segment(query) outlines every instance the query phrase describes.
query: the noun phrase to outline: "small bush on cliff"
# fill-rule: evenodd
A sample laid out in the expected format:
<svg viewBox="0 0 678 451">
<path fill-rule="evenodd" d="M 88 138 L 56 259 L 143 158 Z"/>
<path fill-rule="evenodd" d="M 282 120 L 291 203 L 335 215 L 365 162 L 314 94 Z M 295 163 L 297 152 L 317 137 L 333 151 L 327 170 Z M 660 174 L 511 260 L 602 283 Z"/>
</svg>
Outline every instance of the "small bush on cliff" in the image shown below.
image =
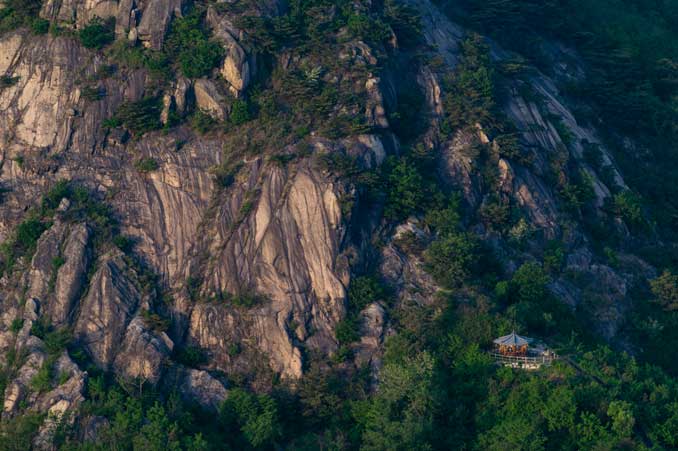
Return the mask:
<svg viewBox="0 0 678 451">
<path fill-rule="evenodd" d="M 52 366 L 51 362 L 46 361 L 40 368 L 35 375 L 31 378 L 30 383 L 30 388 L 34 391 L 38 393 L 46 392 L 50 390 L 52 385 Z"/>
<path fill-rule="evenodd" d="M 196 110 L 189 118 L 189 123 L 192 128 L 200 134 L 205 134 L 214 129 L 218 125 L 217 121 L 208 114 L 200 110 Z"/>
<path fill-rule="evenodd" d="M 162 125 L 159 119 L 161 108 L 161 104 L 159 99 L 155 97 L 148 97 L 139 101 L 122 104 L 114 116 L 105 122 L 105 126 L 114 127 L 123 126 L 135 134 L 140 136 L 149 131 L 160 129 Z"/>
<path fill-rule="evenodd" d="M 48 223 L 42 221 L 41 218 L 34 213 L 30 213 L 28 218 L 19 224 L 13 236 L 0 245 L 0 275 L 13 268 L 18 258 L 22 256 L 33 252 L 39 238 L 48 227 Z"/>
<path fill-rule="evenodd" d="M 223 50 L 220 44 L 209 39 L 209 34 L 203 23 L 202 13 L 195 9 L 194 11 L 182 18 L 175 19 L 172 23 L 170 31 L 165 42 L 165 50 L 171 60 L 176 60 L 183 75 L 189 78 L 196 78 L 208 75 L 211 70 L 218 65 L 223 55 Z"/>
<path fill-rule="evenodd" d="M 335 336 L 337 340 L 340 345 L 347 345 L 356 341 L 360 338 L 358 331 L 358 319 L 354 314 L 345 318 L 337 324 L 335 332 Z"/>
<path fill-rule="evenodd" d="M 243 100 L 237 100 L 233 103 L 229 118 L 229 122 L 235 125 L 240 125 L 251 120 L 252 117 L 250 112 L 248 103 Z"/>
<path fill-rule="evenodd" d="M 379 301 L 384 301 L 387 295 L 386 291 L 376 276 L 360 276 L 352 280 L 349 289 L 348 295 L 350 308 L 354 311 L 358 312 L 362 310 L 370 304 Z"/>
<path fill-rule="evenodd" d="M 370 42 L 379 42 L 388 38 L 390 34 L 390 28 L 379 19 L 374 19 L 364 14 L 353 14 L 348 18 L 347 23 L 348 31 L 355 37 Z"/>
<path fill-rule="evenodd" d="M 134 163 L 134 167 L 141 173 L 146 173 L 156 171 L 159 167 L 158 162 L 154 159 L 150 157 L 145 157 L 147 158 L 142 158 L 138 160 Z"/>
<path fill-rule="evenodd" d="M 103 20 L 97 17 L 89 22 L 86 26 L 79 31 L 78 36 L 81 43 L 84 47 L 91 49 L 100 49 L 114 41 L 115 36 L 114 33 L 114 20 L 103 21 Z"/>
<path fill-rule="evenodd" d="M 0 7 L 0 33 L 12 30 L 24 26 L 31 26 L 37 20 L 41 20 L 37 17 L 41 7 L 42 0 L 6 0 L 3 7 Z"/>
<path fill-rule="evenodd" d="M 31 29 L 34 34 L 39 35 L 43 35 L 49 33 L 50 23 L 48 20 L 40 18 L 35 18 L 31 23 Z"/>
<path fill-rule="evenodd" d="M 191 346 L 187 346 L 180 348 L 175 348 L 174 355 L 174 359 L 178 362 L 188 367 L 197 368 L 202 365 L 208 362 L 208 356 L 199 347 Z"/>
<path fill-rule="evenodd" d="M 14 77 L 7 75 L 3 75 L 1 76 L 0 77 L 0 89 L 5 88 L 16 85 L 21 77 Z"/>
<path fill-rule="evenodd" d="M 644 225 L 644 219 L 642 211 L 642 201 L 640 197 L 634 193 L 627 190 L 615 195 L 613 200 L 614 212 L 624 220 L 630 227 L 638 227 Z"/>
</svg>

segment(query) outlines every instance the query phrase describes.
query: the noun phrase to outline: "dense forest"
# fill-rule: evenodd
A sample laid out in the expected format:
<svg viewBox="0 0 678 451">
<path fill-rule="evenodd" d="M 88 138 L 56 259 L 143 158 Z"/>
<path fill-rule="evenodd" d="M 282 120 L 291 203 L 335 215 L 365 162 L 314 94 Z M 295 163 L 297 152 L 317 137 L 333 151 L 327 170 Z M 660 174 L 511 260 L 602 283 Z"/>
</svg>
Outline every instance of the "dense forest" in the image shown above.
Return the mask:
<svg viewBox="0 0 678 451">
<path fill-rule="evenodd" d="M 131 141 L 185 127 L 200 137 L 218 135 L 245 154 L 269 151 L 268 163 L 284 168 L 312 152 L 301 144 L 316 135 L 335 140 L 374 131 L 374 126 L 349 112 L 364 109 L 364 92 L 356 92 L 350 78 L 331 84 L 324 73 L 360 74 L 364 67 L 347 67 L 336 57 L 343 42 L 353 39 L 369 44 L 377 55 L 372 72 L 398 69 L 397 101 L 386 113 L 400 147 L 378 167 L 368 167 L 347 154 L 324 154 L 316 164 L 354 189 L 341 202 L 342 213 L 381 224 L 362 262 L 354 270 L 347 289 L 346 314 L 335 326 L 336 353 L 305 357 L 303 377 L 293 381 L 262 369 L 265 384 L 253 384 L 253 378 L 220 374 L 229 381 L 228 396 L 214 412 L 183 398 L 171 376 L 160 385 L 124 379 L 98 366 L 70 331 L 43 321 L 34 321 L 29 333 L 45 342 L 47 360 L 31 380 L 31 391 L 45 393 L 62 377 L 53 366 L 64 350 L 88 376 L 84 399 L 75 415 L 107 422 L 94 438 L 83 439 L 86 426 L 67 415 L 60 419 L 53 436 L 54 450 L 203 450 L 280 449 L 303 450 L 551 450 L 678 449 L 678 327 L 678 146 L 678 2 L 667 0 L 457 0 L 432 2 L 452 20 L 465 28 L 454 68 L 444 64 L 425 40 L 421 14 L 411 1 L 292 0 L 281 16 L 242 15 L 237 24 L 264 68 L 244 95 L 228 100 L 230 115 L 221 121 L 201 110 L 159 119 L 164 100 L 157 94 L 121 104 L 102 126 L 111 134 L 123 129 Z M 560 276 L 577 283 L 577 275 L 566 268 L 566 247 L 560 237 L 532 237 L 516 206 L 503 199 L 495 167 L 501 159 L 532 168 L 540 151 L 524 147 L 505 107 L 517 80 L 526 83 L 537 72 L 558 78 L 557 68 L 564 54 L 576 59 L 584 74 L 563 81 L 562 95 L 570 102 L 577 123 L 597 128 L 627 184 L 620 186 L 597 144 L 583 143 L 583 158 L 612 189 L 603 206 L 605 219 L 593 214 L 595 189 L 588 175 L 569 160 L 553 162 L 545 175 L 564 206 L 563 223 L 580 223 L 597 259 L 615 269 L 636 265 L 618 256 L 633 252 L 657 270 L 628 288 L 632 302 L 619 333 L 611 339 L 597 330 L 595 298 L 570 306 L 551 287 Z M 179 77 L 194 79 L 208 76 L 224 56 L 206 22 L 207 6 L 245 12 L 250 2 L 192 2 L 170 25 L 161 51 L 116 40 L 114 23 L 97 18 L 75 31 L 40 17 L 41 1 L 0 0 L 0 34 L 18 30 L 38 36 L 72 39 L 119 67 L 144 69 L 157 88 Z M 21 272 L 42 234 L 53 224 L 63 199 L 70 201 L 66 223 L 88 222 L 93 230 L 95 252 L 117 250 L 140 277 L 140 290 L 154 299 L 144 321 L 150 328 L 169 332 L 168 290 L 140 255 L 134 240 L 121 232 L 120 220 L 102 197 L 75 181 L 61 180 L 32 207 L 0 249 L 0 275 Z M 426 65 L 441 82 L 440 142 L 479 127 L 497 146 L 476 142 L 470 155 L 488 199 L 476 210 L 446 182 L 439 169 L 440 150 L 425 144 L 430 120 L 424 92 L 416 86 L 415 69 Z M 427 234 L 401 233 L 395 246 L 418 259 L 424 272 L 439 288 L 428 302 L 399 297 L 380 272 L 384 237 L 414 216 Z M 535 372 L 498 366 L 488 352 L 494 338 L 515 330 L 545 340 L 561 358 Z M 378 371 L 349 364 L 360 339 L 361 311 L 379 301 L 390 322 Z M 29 450 L 47 413 L 34 410 L 0 420 L 0 450 Z M 266 302 L 253 293 L 207 293 L 205 280 L 189 278 L 184 281 L 192 303 L 222 303 L 243 311 Z M 210 356 L 195 345 L 175 346 L 170 359 L 188 368 L 204 368 Z M 222 193 L 234 184 L 241 166 L 226 157 L 211 171 Z M 15 352 L 0 361 L 0 394 L 6 390 L 23 357 Z M 314 62 L 313 68 L 283 70 L 275 63 L 281 54 Z M 132 167 L 144 177 L 157 171 L 161 162 L 152 157 L 138 157 Z M 96 83 L 82 92 L 93 103 L 107 94 Z M 501 260 L 511 252 L 524 257 L 508 272 Z M 250 197 L 239 209 L 240 222 L 255 208 Z M 19 81 L 5 74 L 0 79 L 0 92 Z M 271 153 L 272 149 L 295 144 L 298 153 Z M 562 141 L 573 146 L 571 133 L 559 122 Z M 24 320 L 16 318 L 10 328 L 18 335 Z M 398 42 L 398 54 L 389 46 L 393 32 Z"/>
</svg>

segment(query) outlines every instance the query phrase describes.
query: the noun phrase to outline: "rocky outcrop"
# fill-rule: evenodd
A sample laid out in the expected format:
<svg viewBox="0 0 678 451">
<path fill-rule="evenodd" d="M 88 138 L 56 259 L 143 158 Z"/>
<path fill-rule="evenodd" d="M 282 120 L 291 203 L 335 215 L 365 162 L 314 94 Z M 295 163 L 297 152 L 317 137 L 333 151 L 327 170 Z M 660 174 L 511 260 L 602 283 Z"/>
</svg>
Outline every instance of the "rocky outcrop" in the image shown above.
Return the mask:
<svg viewBox="0 0 678 451">
<path fill-rule="evenodd" d="M 159 382 L 167 360 L 172 351 L 174 345 L 166 333 L 149 330 L 145 324 L 142 317 L 136 316 L 128 326 L 113 365 L 114 371 L 130 379 L 143 380 L 155 385 Z"/>
<path fill-rule="evenodd" d="M 197 402 L 201 405 L 207 408 L 216 410 L 228 396 L 228 391 L 221 382 L 211 376 L 208 372 L 194 369 L 186 369 L 182 371 L 181 380 L 179 387 L 179 391 L 184 398 L 190 402 Z"/>
<path fill-rule="evenodd" d="M 60 249 L 68 226 L 59 220 L 53 226 L 42 235 L 38 242 L 35 253 L 31 262 L 31 266 L 27 275 L 28 279 L 27 284 L 28 288 L 26 293 L 27 297 L 36 299 L 40 301 L 46 301 L 50 290 L 50 282 L 56 269 L 53 261 L 61 255 Z"/>
<path fill-rule="evenodd" d="M 360 319 L 360 341 L 354 348 L 354 359 L 357 366 L 362 367 L 369 367 L 372 371 L 372 375 L 376 375 L 381 366 L 381 354 L 387 321 L 386 309 L 380 303 L 372 303 L 361 312 Z"/>
<path fill-rule="evenodd" d="M 431 240 L 431 236 L 417 223 L 416 219 L 411 219 L 397 227 L 394 233 L 382 250 L 380 272 L 384 277 L 386 282 L 395 289 L 395 294 L 399 300 L 411 300 L 421 305 L 426 305 L 431 301 L 439 288 L 428 273 L 424 269 L 421 251 L 417 246 L 423 246 Z"/>
<path fill-rule="evenodd" d="M 227 193 L 228 199 L 215 216 L 213 240 L 207 245 L 212 258 L 205 269 L 206 286 L 210 292 L 234 294 L 251 291 L 263 298 L 262 305 L 251 310 L 248 315 L 251 326 L 249 335 L 254 336 L 260 350 L 270 356 L 273 367 L 287 376 L 298 377 L 301 373 L 300 354 L 288 332 L 288 322 L 297 322 L 296 339 L 305 341 L 308 346 L 328 350 L 334 348 L 333 327 L 344 315 L 345 284 L 348 278 L 347 267 L 340 252 L 344 231 L 336 186 L 315 168 L 310 159 L 302 161 L 292 167 L 285 168 L 262 164 L 261 159 L 250 163 L 241 182 Z M 212 323 L 223 314 L 216 313 L 220 307 L 198 307 L 192 313 L 190 334 L 203 345 L 212 341 L 221 342 L 220 349 L 226 346 L 217 330 L 230 328 L 234 318 L 218 321 L 223 327 L 205 328 L 210 314 Z"/>
<path fill-rule="evenodd" d="M 239 97 L 248 86 L 254 74 L 254 70 L 256 66 L 256 61 L 254 55 L 250 56 L 239 41 L 242 32 L 235 27 L 232 20 L 227 16 L 221 16 L 213 6 L 208 8 L 207 17 L 207 21 L 213 31 L 216 38 L 220 40 L 225 51 L 224 61 L 220 69 L 220 74 L 229 84 L 229 90 L 235 97 Z"/>
<path fill-rule="evenodd" d="M 87 296 L 83 299 L 79 315 L 76 321 L 74 332 L 75 336 L 82 344 L 96 363 L 104 369 L 110 370 L 122 343 L 125 332 L 141 301 L 141 294 L 130 278 L 130 270 L 120 254 L 107 254 L 96 263 L 99 268 L 92 278 Z"/>
<path fill-rule="evenodd" d="M 136 29 L 138 37 L 144 45 L 155 50 L 161 50 L 165 34 L 173 17 L 181 17 L 183 0 L 149 0 L 146 4 L 145 8 L 141 11 L 141 19 Z"/>
<path fill-rule="evenodd" d="M 47 307 L 50 313 L 52 324 L 58 327 L 67 323 L 75 305 L 82 291 L 91 258 L 91 250 L 89 244 L 91 232 L 88 226 L 84 224 L 78 224 L 73 226 L 63 245 L 63 249 L 61 253 L 60 266 L 56 271 L 55 284 L 55 300 L 53 306 Z"/>
<path fill-rule="evenodd" d="M 371 78 L 367 80 L 365 87 L 368 98 L 366 106 L 366 111 L 367 123 L 371 126 L 387 129 L 389 125 L 384 104 L 384 99 L 380 88 L 379 87 L 380 80 L 377 78 Z"/>
<path fill-rule="evenodd" d="M 228 116 L 228 111 L 225 104 L 225 97 L 222 95 L 217 86 L 212 80 L 204 79 L 200 79 L 195 81 L 194 88 L 196 106 L 198 109 L 209 115 L 217 121 L 224 121 Z"/>
<path fill-rule="evenodd" d="M 33 446 L 40 450 L 53 450 L 53 438 L 59 427 L 66 425 L 72 425 L 76 418 L 74 414 L 84 399 L 85 387 L 87 375 L 79 369 L 77 365 L 64 353 L 56 362 L 53 369 L 54 374 L 59 375 L 59 379 L 66 378 L 66 381 L 51 391 L 43 395 L 35 402 L 31 403 L 35 411 L 41 413 L 48 413 L 33 441 Z"/>
<path fill-rule="evenodd" d="M 82 291 L 91 256 L 91 250 L 89 244 L 91 231 L 86 224 L 75 224 L 71 225 L 63 221 L 60 217 L 68 208 L 67 200 L 60 206 L 57 218 L 52 226 L 39 239 L 29 270 L 26 275 L 26 296 L 34 302 L 40 305 L 43 312 L 55 326 L 61 326 L 67 324 L 72 310 Z"/>
<path fill-rule="evenodd" d="M 77 28 L 81 28 L 95 18 L 106 19 L 116 17 L 118 10 L 118 2 L 115 0 L 48 0 L 43 3 L 40 15 L 41 17 L 57 23 L 61 26 L 74 26 Z"/>
</svg>

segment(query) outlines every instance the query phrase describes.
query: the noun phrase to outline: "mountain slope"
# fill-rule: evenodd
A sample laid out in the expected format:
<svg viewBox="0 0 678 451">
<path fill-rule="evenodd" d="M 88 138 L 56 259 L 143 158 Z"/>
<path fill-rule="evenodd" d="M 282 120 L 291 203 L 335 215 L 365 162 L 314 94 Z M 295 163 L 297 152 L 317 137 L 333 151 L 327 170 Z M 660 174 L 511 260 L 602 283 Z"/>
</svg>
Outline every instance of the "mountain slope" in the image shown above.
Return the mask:
<svg viewBox="0 0 678 451">
<path fill-rule="evenodd" d="M 426 0 L 373 2 L 197 2 L 158 0 L 9 2 L 0 2 L 0 166 L 0 354 L 4 356 L 0 384 L 4 398 L 0 447 L 11 449 L 218 449 L 231 448 L 516 449 L 677 446 L 672 407 L 678 398 L 675 364 L 655 350 L 659 343 L 674 343 L 672 304 L 678 285 L 663 255 L 674 249 L 665 221 L 641 203 L 645 187 L 627 181 L 630 155 L 650 148 L 645 135 L 606 117 L 611 107 L 571 89 L 600 76 L 585 52 L 547 27 L 530 29 L 540 39 L 541 58 L 497 35 L 475 2 L 433 4 Z M 572 359 L 536 375 L 494 367 L 482 349 L 513 327 L 542 338 Z M 473 32 L 474 28 L 496 36 L 494 41 Z M 596 120 L 581 120 L 583 110 Z"/>
</svg>

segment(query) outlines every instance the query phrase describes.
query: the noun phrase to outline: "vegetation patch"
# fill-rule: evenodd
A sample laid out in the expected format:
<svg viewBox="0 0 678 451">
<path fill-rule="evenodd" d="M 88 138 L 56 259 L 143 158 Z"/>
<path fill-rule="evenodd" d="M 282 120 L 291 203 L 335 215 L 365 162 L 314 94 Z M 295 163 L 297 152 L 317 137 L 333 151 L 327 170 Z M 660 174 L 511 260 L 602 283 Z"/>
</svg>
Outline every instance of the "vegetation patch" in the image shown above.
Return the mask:
<svg viewBox="0 0 678 451">
<path fill-rule="evenodd" d="M 42 0 L 5 0 L 0 8 L 0 34 L 21 27 L 31 27 L 38 34 L 44 34 L 42 32 L 44 27 L 43 20 L 38 17 L 42 4 Z"/>
<path fill-rule="evenodd" d="M 14 77 L 7 75 L 4 75 L 0 76 L 0 89 L 1 89 L 13 86 L 17 84 L 20 79 L 20 77 Z"/>
<path fill-rule="evenodd" d="M 159 97 L 148 97 L 135 102 L 125 103 L 120 106 L 113 117 L 105 121 L 104 125 L 110 127 L 124 127 L 136 135 L 140 136 L 147 132 L 160 129 L 162 125 L 159 119 L 162 107 Z"/>
<path fill-rule="evenodd" d="M 155 171 L 159 169 L 158 162 L 153 158 L 149 157 L 145 157 L 135 161 L 134 166 L 140 173 L 147 173 Z"/>
<path fill-rule="evenodd" d="M 114 30 L 115 28 L 115 19 L 110 19 L 105 21 L 97 17 L 93 19 L 78 32 L 78 36 L 81 43 L 85 48 L 94 49 L 98 50 L 113 42 L 115 38 Z"/>
<path fill-rule="evenodd" d="M 181 18 L 173 20 L 164 44 L 164 49 L 170 61 L 176 61 L 179 69 L 186 78 L 196 78 L 209 75 L 210 71 L 218 65 L 223 55 L 223 49 L 219 43 L 210 40 L 208 32 L 203 23 L 203 15 L 199 9 L 195 9 L 190 13 Z"/>
</svg>

